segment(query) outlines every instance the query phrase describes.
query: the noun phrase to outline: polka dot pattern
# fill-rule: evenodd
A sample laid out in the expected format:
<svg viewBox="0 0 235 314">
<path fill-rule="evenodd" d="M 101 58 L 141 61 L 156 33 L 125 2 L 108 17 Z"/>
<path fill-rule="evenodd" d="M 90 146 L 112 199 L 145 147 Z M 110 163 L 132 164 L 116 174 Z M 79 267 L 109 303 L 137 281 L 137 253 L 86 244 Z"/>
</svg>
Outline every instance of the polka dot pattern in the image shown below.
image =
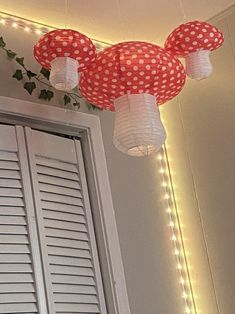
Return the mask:
<svg viewBox="0 0 235 314">
<path fill-rule="evenodd" d="M 165 49 L 166 49 L 176 56 L 180 57 L 184 57 L 191 53 L 202 49 L 212 51 L 218 48 L 223 44 L 224 38 L 223 34 L 220 30 L 206 22 L 194 21 L 182 24 L 173 31 L 168 37 L 165 43 Z"/>
<path fill-rule="evenodd" d="M 164 49 L 156 45 L 144 42 L 124 42 L 109 47 L 98 53 L 96 60 L 89 69 L 81 73 L 80 82 L 80 90 L 84 97 L 90 102 L 100 108 L 115 111 L 113 103 L 114 99 L 126 94 L 133 94 L 148 93 L 156 96 L 158 105 L 165 103 L 177 95 L 183 87 L 185 82 L 185 72 L 183 66 L 180 61 Z"/>
<path fill-rule="evenodd" d="M 54 30 L 42 36 L 34 47 L 34 56 L 37 61 L 44 67 L 50 69 L 51 67 L 51 61 L 57 57 L 69 57 L 77 60 L 79 64 L 78 70 L 81 71 L 87 68 L 91 63 L 95 61 L 96 57 L 96 49 L 94 45 L 90 39 L 84 35 L 76 31 L 69 29 L 57 29 L 59 30 Z"/>
</svg>

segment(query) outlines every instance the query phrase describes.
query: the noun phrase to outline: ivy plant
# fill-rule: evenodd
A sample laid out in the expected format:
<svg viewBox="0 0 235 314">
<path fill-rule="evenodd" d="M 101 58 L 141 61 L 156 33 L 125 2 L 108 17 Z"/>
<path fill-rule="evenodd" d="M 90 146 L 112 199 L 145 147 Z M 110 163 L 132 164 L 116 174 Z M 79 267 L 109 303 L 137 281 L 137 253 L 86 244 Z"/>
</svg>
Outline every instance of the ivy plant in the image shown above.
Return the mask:
<svg viewBox="0 0 235 314">
<path fill-rule="evenodd" d="M 35 73 L 28 69 L 25 63 L 24 57 L 19 57 L 16 52 L 12 51 L 13 50 L 7 48 L 6 42 L 4 41 L 3 37 L 0 37 L 0 49 L 5 52 L 8 59 L 9 60 L 15 61 L 19 68 L 17 68 L 12 76 L 15 79 L 19 81 L 23 81 L 23 87 L 31 96 L 38 88 L 37 82 L 41 84 L 45 87 L 38 92 L 38 98 L 49 102 L 54 96 L 57 91 L 49 82 L 50 70 L 42 67 L 39 73 Z M 62 92 L 62 99 L 65 106 L 72 103 L 74 107 L 80 108 L 80 101 L 82 97 L 80 94 L 78 89 L 76 89 L 71 92 Z M 97 107 L 91 104 L 87 103 L 88 109 L 98 109 Z"/>
</svg>

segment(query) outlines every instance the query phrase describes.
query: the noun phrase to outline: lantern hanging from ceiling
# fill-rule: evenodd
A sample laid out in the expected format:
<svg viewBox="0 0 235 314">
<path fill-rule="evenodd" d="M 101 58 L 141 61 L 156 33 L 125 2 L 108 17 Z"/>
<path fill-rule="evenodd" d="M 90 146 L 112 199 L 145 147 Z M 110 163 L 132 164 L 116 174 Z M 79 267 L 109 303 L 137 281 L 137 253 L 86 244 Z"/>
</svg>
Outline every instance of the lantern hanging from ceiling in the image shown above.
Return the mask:
<svg viewBox="0 0 235 314">
<path fill-rule="evenodd" d="M 141 156 L 148 155 L 154 151 L 159 150 L 164 143 L 166 138 L 166 134 L 162 123 L 160 117 L 158 106 L 170 100 L 180 92 L 185 82 L 185 72 L 183 66 L 179 60 L 162 48 L 156 45 L 144 42 L 124 42 L 107 48 L 98 54 L 96 60 L 89 69 L 81 73 L 80 90 L 84 97 L 91 103 L 99 108 L 116 111 L 115 117 L 114 136 L 113 140 L 115 147 L 122 152 L 132 156 Z"/>
<path fill-rule="evenodd" d="M 165 43 L 165 48 L 169 51 L 174 55 L 181 58 L 185 57 L 186 69 L 186 73 L 190 78 L 198 80 L 204 79 L 211 75 L 213 68 L 210 59 L 210 52 L 218 48 L 223 44 L 224 38 L 222 32 L 215 27 L 205 22 L 196 21 L 192 21 L 181 25 L 174 30 L 168 37 Z"/>
<path fill-rule="evenodd" d="M 79 77 L 77 73 L 87 68 L 96 58 L 96 48 L 89 38 L 77 31 L 69 29 L 58 29 L 50 32 L 41 37 L 38 42 L 34 47 L 34 54 L 35 58 L 44 68 L 51 69 L 50 76 L 50 82 L 54 88 L 64 91 L 70 91 L 78 85 Z"/>
</svg>

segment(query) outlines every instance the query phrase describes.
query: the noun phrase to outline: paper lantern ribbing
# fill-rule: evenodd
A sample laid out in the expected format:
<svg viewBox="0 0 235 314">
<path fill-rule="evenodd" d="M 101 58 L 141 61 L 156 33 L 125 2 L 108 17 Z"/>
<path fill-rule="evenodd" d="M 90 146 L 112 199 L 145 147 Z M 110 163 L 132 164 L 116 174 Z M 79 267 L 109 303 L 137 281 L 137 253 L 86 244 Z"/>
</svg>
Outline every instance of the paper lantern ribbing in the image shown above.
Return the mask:
<svg viewBox="0 0 235 314">
<path fill-rule="evenodd" d="M 184 57 L 186 62 L 186 73 L 190 78 L 198 80 L 204 79 L 208 77 L 212 73 L 213 69 L 210 59 L 210 52 L 218 48 L 223 44 L 224 38 L 222 32 L 215 27 L 205 22 L 196 21 L 192 21 L 181 25 L 174 30 L 168 37 L 165 43 L 165 48 L 169 51 L 174 55 L 178 57 Z"/>
<path fill-rule="evenodd" d="M 34 54 L 35 58 L 44 68 L 51 69 L 50 80 L 52 86 L 59 90 L 69 91 L 77 86 L 79 81 L 78 72 L 87 68 L 96 59 L 96 50 L 94 45 L 90 39 L 84 35 L 76 31 L 69 29 L 58 29 L 50 32 L 41 37 L 38 42 L 34 47 Z"/>
<path fill-rule="evenodd" d="M 148 155 L 154 151 L 159 150 L 165 141 L 166 136 L 164 128 L 161 121 L 158 106 L 175 97 L 181 90 L 185 82 L 185 74 L 183 66 L 179 60 L 162 48 L 156 45 L 144 42 L 124 42 L 107 48 L 98 54 L 96 60 L 88 70 L 84 71 L 81 75 L 80 87 L 82 95 L 90 102 L 100 108 L 115 111 L 116 109 L 114 132 L 114 145 L 121 151 L 129 155 L 136 156 L 141 156 Z"/>
</svg>

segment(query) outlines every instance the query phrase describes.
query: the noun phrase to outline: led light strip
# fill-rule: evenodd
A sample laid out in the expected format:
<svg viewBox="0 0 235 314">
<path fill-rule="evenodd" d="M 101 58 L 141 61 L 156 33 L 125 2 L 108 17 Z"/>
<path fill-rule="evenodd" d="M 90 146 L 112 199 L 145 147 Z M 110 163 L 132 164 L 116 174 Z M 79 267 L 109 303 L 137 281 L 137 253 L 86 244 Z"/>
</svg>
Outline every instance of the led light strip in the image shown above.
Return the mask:
<svg viewBox="0 0 235 314">
<path fill-rule="evenodd" d="M 169 219 L 169 227 L 171 234 L 171 238 L 173 247 L 173 251 L 175 256 L 177 268 L 179 275 L 179 280 L 182 291 L 182 297 L 184 300 L 185 307 L 184 309 L 184 313 L 193 314 L 197 314 L 197 311 L 193 292 L 188 263 L 187 264 L 187 259 L 181 227 L 177 206 L 174 192 L 169 161 L 166 148 L 167 147 L 163 146 L 162 152 L 157 155 L 157 158 L 160 165 L 160 172 L 162 180 L 162 185 L 164 192 L 164 202 L 166 207 L 166 211 Z"/>
<path fill-rule="evenodd" d="M 5 26 L 3 25 L 14 27 L 12 28 L 24 30 L 25 32 L 30 33 L 41 35 L 46 33 L 52 30 L 57 28 L 52 26 L 37 22 L 32 20 L 26 19 L 0 11 L 0 26 Z M 94 39 L 92 39 L 97 49 L 98 50 L 102 50 L 106 47 L 110 46 L 110 44 L 105 42 Z"/>
</svg>

